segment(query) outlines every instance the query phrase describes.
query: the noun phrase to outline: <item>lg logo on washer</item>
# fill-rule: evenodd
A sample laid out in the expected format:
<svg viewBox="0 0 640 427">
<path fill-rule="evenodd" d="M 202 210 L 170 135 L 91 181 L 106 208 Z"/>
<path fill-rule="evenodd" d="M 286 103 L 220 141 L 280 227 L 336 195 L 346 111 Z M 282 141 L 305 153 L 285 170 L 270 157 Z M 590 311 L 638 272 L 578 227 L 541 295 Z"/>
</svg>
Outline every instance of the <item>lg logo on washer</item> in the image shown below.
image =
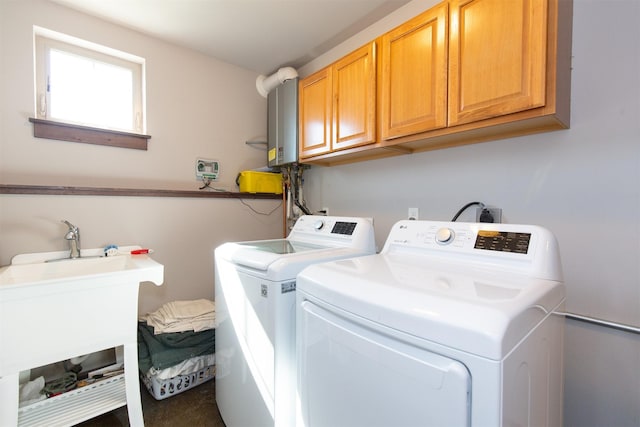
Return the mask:
<svg viewBox="0 0 640 427">
<path fill-rule="evenodd" d="M 282 294 L 295 291 L 296 289 L 296 283 L 295 281 L 291 281 L 289 282 L 285 282 L 281 284 L 281 292 Z"/>
</svg>

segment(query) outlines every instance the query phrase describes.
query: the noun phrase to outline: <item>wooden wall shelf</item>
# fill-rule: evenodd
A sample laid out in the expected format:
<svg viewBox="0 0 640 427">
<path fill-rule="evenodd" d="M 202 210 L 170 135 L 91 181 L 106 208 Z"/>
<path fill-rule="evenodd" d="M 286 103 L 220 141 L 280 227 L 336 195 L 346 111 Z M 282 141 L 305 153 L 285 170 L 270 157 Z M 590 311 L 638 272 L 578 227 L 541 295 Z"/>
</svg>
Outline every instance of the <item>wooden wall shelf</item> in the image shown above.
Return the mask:
<svg viewBox="0 0 640 427">
<path fill-rule="evenodd" d="M 261 199 L 268 199 L 281 200 L 282 194 L 251 193 L 227 192 L 214 191 L 182 190 L 144 189 L 113 188 L 93 187 L 57 186 L 29 185 L 14 185 L 0 184 L 0 194 L 20 194 L 43 195 L 66 195 L 89 196 L 121 196 L 144 197 L 171 197 L 194 198 L 224 198 Z"/>
</svg>

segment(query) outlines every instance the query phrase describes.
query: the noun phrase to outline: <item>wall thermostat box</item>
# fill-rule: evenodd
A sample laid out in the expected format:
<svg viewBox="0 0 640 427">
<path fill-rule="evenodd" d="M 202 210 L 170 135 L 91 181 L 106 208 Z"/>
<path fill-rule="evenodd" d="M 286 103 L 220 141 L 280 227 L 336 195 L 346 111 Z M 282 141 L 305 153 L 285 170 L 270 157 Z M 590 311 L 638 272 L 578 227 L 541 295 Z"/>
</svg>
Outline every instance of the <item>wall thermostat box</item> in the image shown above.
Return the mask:
<svg viewBox="0 0 640 427">
<path fill-rule="evenodd" d="M 218 177 L 220 170 L 220 166 L 218 160 L 201 159 L 197 159 L 196 164 L 196 178 L 201 180 L 202 179 L 209 179 L 214 181 L 218 179 Z"/>
</svg>

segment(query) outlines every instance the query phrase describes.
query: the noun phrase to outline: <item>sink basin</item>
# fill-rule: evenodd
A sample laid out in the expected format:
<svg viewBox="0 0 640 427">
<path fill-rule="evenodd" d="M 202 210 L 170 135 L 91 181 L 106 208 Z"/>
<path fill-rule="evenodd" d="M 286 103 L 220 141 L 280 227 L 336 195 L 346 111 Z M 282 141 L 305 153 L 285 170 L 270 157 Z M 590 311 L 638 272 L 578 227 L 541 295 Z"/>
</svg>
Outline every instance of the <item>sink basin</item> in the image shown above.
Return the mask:
<svg viewBox="0 0 640 427">
<path fill-rule="evenodd" d="M 143 281 L 151 281 L 158 284 L 162 283 L 163 277 L 163 266 L 159 264 L 146 255 L 119 255 L 108 257 L 97 255 L 102 253 L 102 249 L 90 249 L 82 252 L 82 257 L 77 259 L 63 258 L 68 252 L 53 252 L 19 255 L 13 258 L 11 265 L 0 268 L 0 290 L 15 286 L 22 286 L 74 280 L 91 280 L 92 276 L 96 278 L 115 278 L 115 276 L 130 275 L 134 280 Z M 139 248 L 139 246 L 122 248 L 123 252 Z"/>
</svg>

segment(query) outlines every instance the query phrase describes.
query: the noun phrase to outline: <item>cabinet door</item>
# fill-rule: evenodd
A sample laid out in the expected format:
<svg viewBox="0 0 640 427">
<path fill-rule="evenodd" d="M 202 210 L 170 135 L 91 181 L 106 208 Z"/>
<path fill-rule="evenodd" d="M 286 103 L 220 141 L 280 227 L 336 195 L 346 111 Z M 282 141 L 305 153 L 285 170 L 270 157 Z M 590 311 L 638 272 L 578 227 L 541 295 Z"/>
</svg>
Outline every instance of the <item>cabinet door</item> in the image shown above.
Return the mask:
<svg viewBox="0 0 640 427">
<path fill-rule="evenodd" d="M 451 4 L 450 25 L 449 88 L 449 126 L 457 125 L 543 106 L 545 102 L 547 11 L 547 0 L 453 0 Z"/>
<path fill-rule="evenodd" d="M 445 127 L 446 123 L 447 93 L 447 4 L 445 3 L 429 10 L 384 35 L 381 42 L 381 100 L 380 104 L 381 138 L 385 140 Z"/>
<path fill-rule="evenodd" d="M 355 51 L 333 64 L 333 127 L 332 150 L 338 150 L 366 144 L 374 143 L 376 138 L 375 126 L 376 110 L 376 76 L 375 43 L 370 43 Z"/>
<path fill-rule="evenodd" d="M 299 158 L 304 158 L 329 152 L 331 147 L 332 81 L 331 70 L 329 67 L 315 73 L 300 81 L 299 86 Z"/>
</svg>

